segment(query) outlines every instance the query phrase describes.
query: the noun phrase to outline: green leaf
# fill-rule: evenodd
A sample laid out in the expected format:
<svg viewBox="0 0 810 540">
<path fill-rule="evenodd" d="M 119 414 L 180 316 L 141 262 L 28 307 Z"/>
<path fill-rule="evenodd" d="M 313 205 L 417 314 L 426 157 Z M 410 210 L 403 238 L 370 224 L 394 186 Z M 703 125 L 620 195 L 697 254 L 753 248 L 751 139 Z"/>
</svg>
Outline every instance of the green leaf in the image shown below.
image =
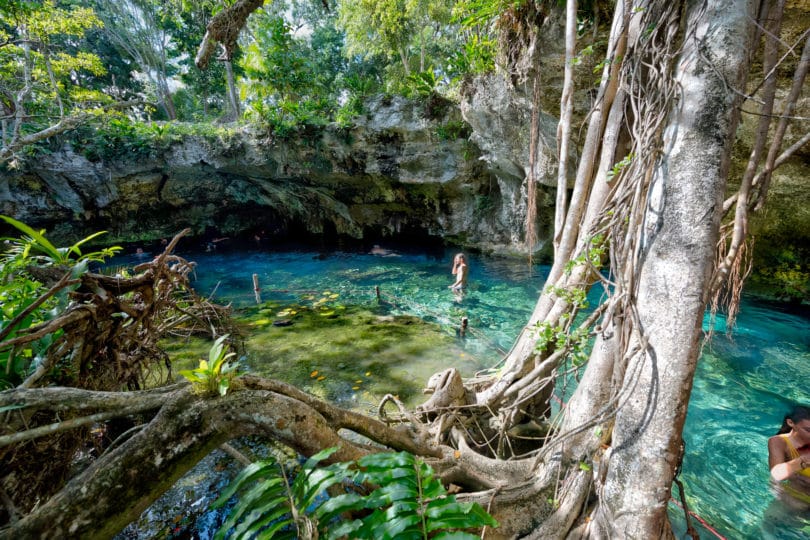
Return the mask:
<svg viewBox="0 0 810 540">
<path fill-rule="evenodd" d="M 361 520 L 357 519 L 355 520 L 343 522 L 336 526 L 329 527 L 327 531 L 327 539 L 332 540 L 343 538 L 361 538 L 359 535 L 353 534 L 360 530 L 363 524 Z"/>
<path fill-rule="evenodd" d="M 107 233 L 107 231 L 98 231 L 73 244 L 69 249 L 75 253 L 79 256 L 81 256 L 81 252 L 79 249 L 80 246 L 87 242 Z"/>
<path fill-rule="evenodd" d="M 228 338 L 227 334 L 217 338 L 209 351 L 209 361 L 212 365 L 215 364 L 217 359 L 221 356 L 223 348 L 223 342 Z"/>
<path fill-rule="evenodd" d="M 195 372 L 198 370 L 182 370 L 177 373 L 182 376 L 188 380 L 193 383 L 204 383 L 207 379 L 203 378 Z"/>
<path fill-rule="evenodd" d="M 270 460 L 252 463 L 243 469 L 214 503 L 212 503 L 212 508 L 219 508 L 225 504 L 232 496 L 246 484 L 264 476 L 268 476 L 276 471 L 279 467 L 274 460 Z"/>
<path fill-rule="evenodd" d="M 451 532 L 441 532 L 436 535 L 431 537 L 434 540 L 479 540 L 480 536 L 469 533 L 457 531 Z"/>
<path fill-rule="evenodd" d="M 343 513 L 368 508 L 366 504 L 367 498 L 355 493 L 348 493 L 327 499 L 324 503 L 319 506 L 315 513 L 321 522 L 326 523 L 336 516 Z"/>
<path fill-rule="evenodd" d="M 28 235 L 37 243 L 38 247 L 56 262 L 63 260 L 58 249 L 39 232 L 35 231 L 34 229 L 23 223 L 5 215 L 0 215 L 0 219 L 2 219 L 22 232 Z"/>
<path fill-rule="evenodd" d="M 382 453 L 365 456 L 355 463 L 363 470 L 355 472 L 351 464 L 336 464 L 318 469 L 319 462 L 333 454 L 337 449 L 329 448 L 313 456 L 306 461 L 288 489 L 279 466 L 252 467 L 233 482 L 240 486 L 255 483 L 248 493 L 242 496 L 218 535 L 218 539 L 237 523 L 234 537 L 249 537 L 258 533 L 262 538 L 293 537 L 295 525 L 290 521 L 289 510 L 293 504 L 299 515 L 317 523 L 325 538 L 335 539 L 339 538 L 415 540 L 435 536 L 445 538 L 475 538 L 463 533 L 450 534 L 449 530 L 497 526 L 497 522 L 477 504 L 457 502 L 454 496 L 448 495 L 430 467 L 423 461 L 407 453 Z M 327 488 L 347 477 L 357 482 L 372 482 L 381 486 L 365 497 L 355 493 L 347 493 L 319 501 L 319 495 Z M 344 513 L 364 509 L 373 511 L 360 520 L 336 523 Z M 236 493 L 239 488 L 232 485 L 216 503 L 223 504 L 229 494 Z M 258 478 L 267 478 L 264 482 L 253 482 Z"/>
<path fill-rule="evenodd" d="M 256 507 L 234 531 L 234 538 L 250 538 L 261 529 L 274 521 L 276 521 L 269 529 L 263 532 L 264 537 L 271 538 L 273 533 L 285 527 L 293 524 L 287 499 L 285 498 L 277 498 Z"/>
<path fill-rule="evenodd" d="M 378 522 L 372 531 L 374 538 L 392 539 L 394 538 L 398 539 L 403 538 L 408 530 L 421 524 L 421 517 L 415 513 L 408 513 L 408 514 L 396 516 L 385 515 L 385 518 Z M 420 538 L 422 535 L 418 534 L 418 529 L 416 538 Z"/>
</svg>

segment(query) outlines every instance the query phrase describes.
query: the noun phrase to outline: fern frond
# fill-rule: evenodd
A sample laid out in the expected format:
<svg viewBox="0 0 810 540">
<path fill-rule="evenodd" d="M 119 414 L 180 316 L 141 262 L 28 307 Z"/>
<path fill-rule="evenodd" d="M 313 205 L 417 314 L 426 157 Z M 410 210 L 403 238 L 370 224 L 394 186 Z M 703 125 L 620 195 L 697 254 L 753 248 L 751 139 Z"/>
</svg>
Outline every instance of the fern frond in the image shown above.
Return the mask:
<svg viewBox="0 0 810 540">
<path fill-rule="evenodd" d="M 288 485 L 281 466 L 274 462 L 254 464 L 241 473 L 229 488 L 215 503 L 215 507 L 221 506 L 235 494 L 244 492 L 227 521 L 217 533 L 216 540 L 222 539 L 233 528 L 233 538 L 249 538 L 258 533 L 263 538 L 295 537 L 300 528 L 319 528 L 327 539 L 345 538 L 383 540 L 417 540 L 426 538 L 457 539 L 474 539 L 478 537 L 463 531 L 488 526 L 497 527 L 497 522 L 476 503 L 459 503 L 453 495 L 448 495 L 430 466 L 422 460 L 407 453 L 381 453 L 365 456 L 354 463 L 340 463 L 319 469 L 318 464 L 338 450 L 331 447 L 313 456 L 304 463 L 292 483 Z M 323 495 L 327 488 L 341 482 L 345 478 L 359 484 L 368 484 L 380 486 L 368 495 L 362 496 L 356 493 L 346 493 L 328 498 Z M 343 514 L 365 510 L 367 515 L 361 519 L 341 521 Z"/>
</svg>

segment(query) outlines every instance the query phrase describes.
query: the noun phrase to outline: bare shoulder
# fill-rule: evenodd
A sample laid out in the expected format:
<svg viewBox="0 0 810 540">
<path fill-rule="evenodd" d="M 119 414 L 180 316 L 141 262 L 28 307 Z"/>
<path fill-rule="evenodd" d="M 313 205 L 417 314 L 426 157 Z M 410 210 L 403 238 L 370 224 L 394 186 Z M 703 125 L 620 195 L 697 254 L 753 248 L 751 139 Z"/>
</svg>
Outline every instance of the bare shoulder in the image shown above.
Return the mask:
<svg viewBox="0 0 810 540">
<path fill-rule="evenodd" d="M 768 440 L 769 460 L 773 463 L 775 459 L 777 463 L 780 462 L 786 458 L 787 450 L 785 439 L 779 435 L 776 435 L 769 438 Z"/>
</svg>

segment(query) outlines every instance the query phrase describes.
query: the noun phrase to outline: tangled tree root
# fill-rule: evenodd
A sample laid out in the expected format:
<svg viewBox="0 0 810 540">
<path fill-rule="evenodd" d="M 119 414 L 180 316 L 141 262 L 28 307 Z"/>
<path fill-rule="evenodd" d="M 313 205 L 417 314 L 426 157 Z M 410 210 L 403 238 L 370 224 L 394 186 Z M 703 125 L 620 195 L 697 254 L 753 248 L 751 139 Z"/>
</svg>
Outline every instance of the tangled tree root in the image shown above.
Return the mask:
<svg viewBox="0 0 810 540">
<path fill-rule="evenodd" d="M 215 305 L 200 297 L 190 287 L 188 277 L 194 266 L 171 252 L 186 230 L 175 237 L 160 256 L 136 267 L 133 277 L 86 273 L 72 280 L 66 268 L 44 296 L 49 297 L 67 288 L 70 304 L 62 314 L 0 344 L 0 350 L 22 347 L 49 334 L 55 337 L 46 355 L 12 395 L 25 389 L 49 386 L 69 387 L 110 392 L 141 389 L 165 384 L 173 378 L 168 356 L 159 343 L 162 338 L 201 332 L 212 335 L 236 333 L 229 320 L 229 308 Z M 0 490 L 4 495 L 6 513 L 0 520 L 5 521 L 27 511 L 60 488 L 69 474 L 72 463 L 82 449 L 89 455 L 98 454 L 118 435 L 140 421 L 137 416 L 145 411 L 133 411 L 129 418 L 106 424 L 97 424 L 106 419 L 101 413 L 90 421 L 78 421 L 79 411 L 45 403 L 32 407 L 16 408 L 17 401 L 10 401 L 11 410 L 1 413 L 0 438 L 14 437 L 23 432 L 43 430 L 49 435 L 35 440 L 24 437 L 0 447 Z"/>
</svg>

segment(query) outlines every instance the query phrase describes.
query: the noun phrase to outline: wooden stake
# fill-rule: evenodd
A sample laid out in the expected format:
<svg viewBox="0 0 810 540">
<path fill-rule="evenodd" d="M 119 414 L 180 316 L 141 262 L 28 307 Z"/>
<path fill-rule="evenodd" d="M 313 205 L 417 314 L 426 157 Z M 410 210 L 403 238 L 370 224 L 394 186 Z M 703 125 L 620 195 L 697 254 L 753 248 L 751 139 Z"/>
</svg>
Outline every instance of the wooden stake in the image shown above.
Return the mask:
<svg viewBox="0 0 810 540">
<path fill-rule="evenodd" d="M 259 285 L 259 281 L 258 276 L 257 274 L 253 274 L 252 279 L 253 277 L 253 282 L 255 298 L 257 304 L 261 304 L 261 295 Z"/>
</svg>

